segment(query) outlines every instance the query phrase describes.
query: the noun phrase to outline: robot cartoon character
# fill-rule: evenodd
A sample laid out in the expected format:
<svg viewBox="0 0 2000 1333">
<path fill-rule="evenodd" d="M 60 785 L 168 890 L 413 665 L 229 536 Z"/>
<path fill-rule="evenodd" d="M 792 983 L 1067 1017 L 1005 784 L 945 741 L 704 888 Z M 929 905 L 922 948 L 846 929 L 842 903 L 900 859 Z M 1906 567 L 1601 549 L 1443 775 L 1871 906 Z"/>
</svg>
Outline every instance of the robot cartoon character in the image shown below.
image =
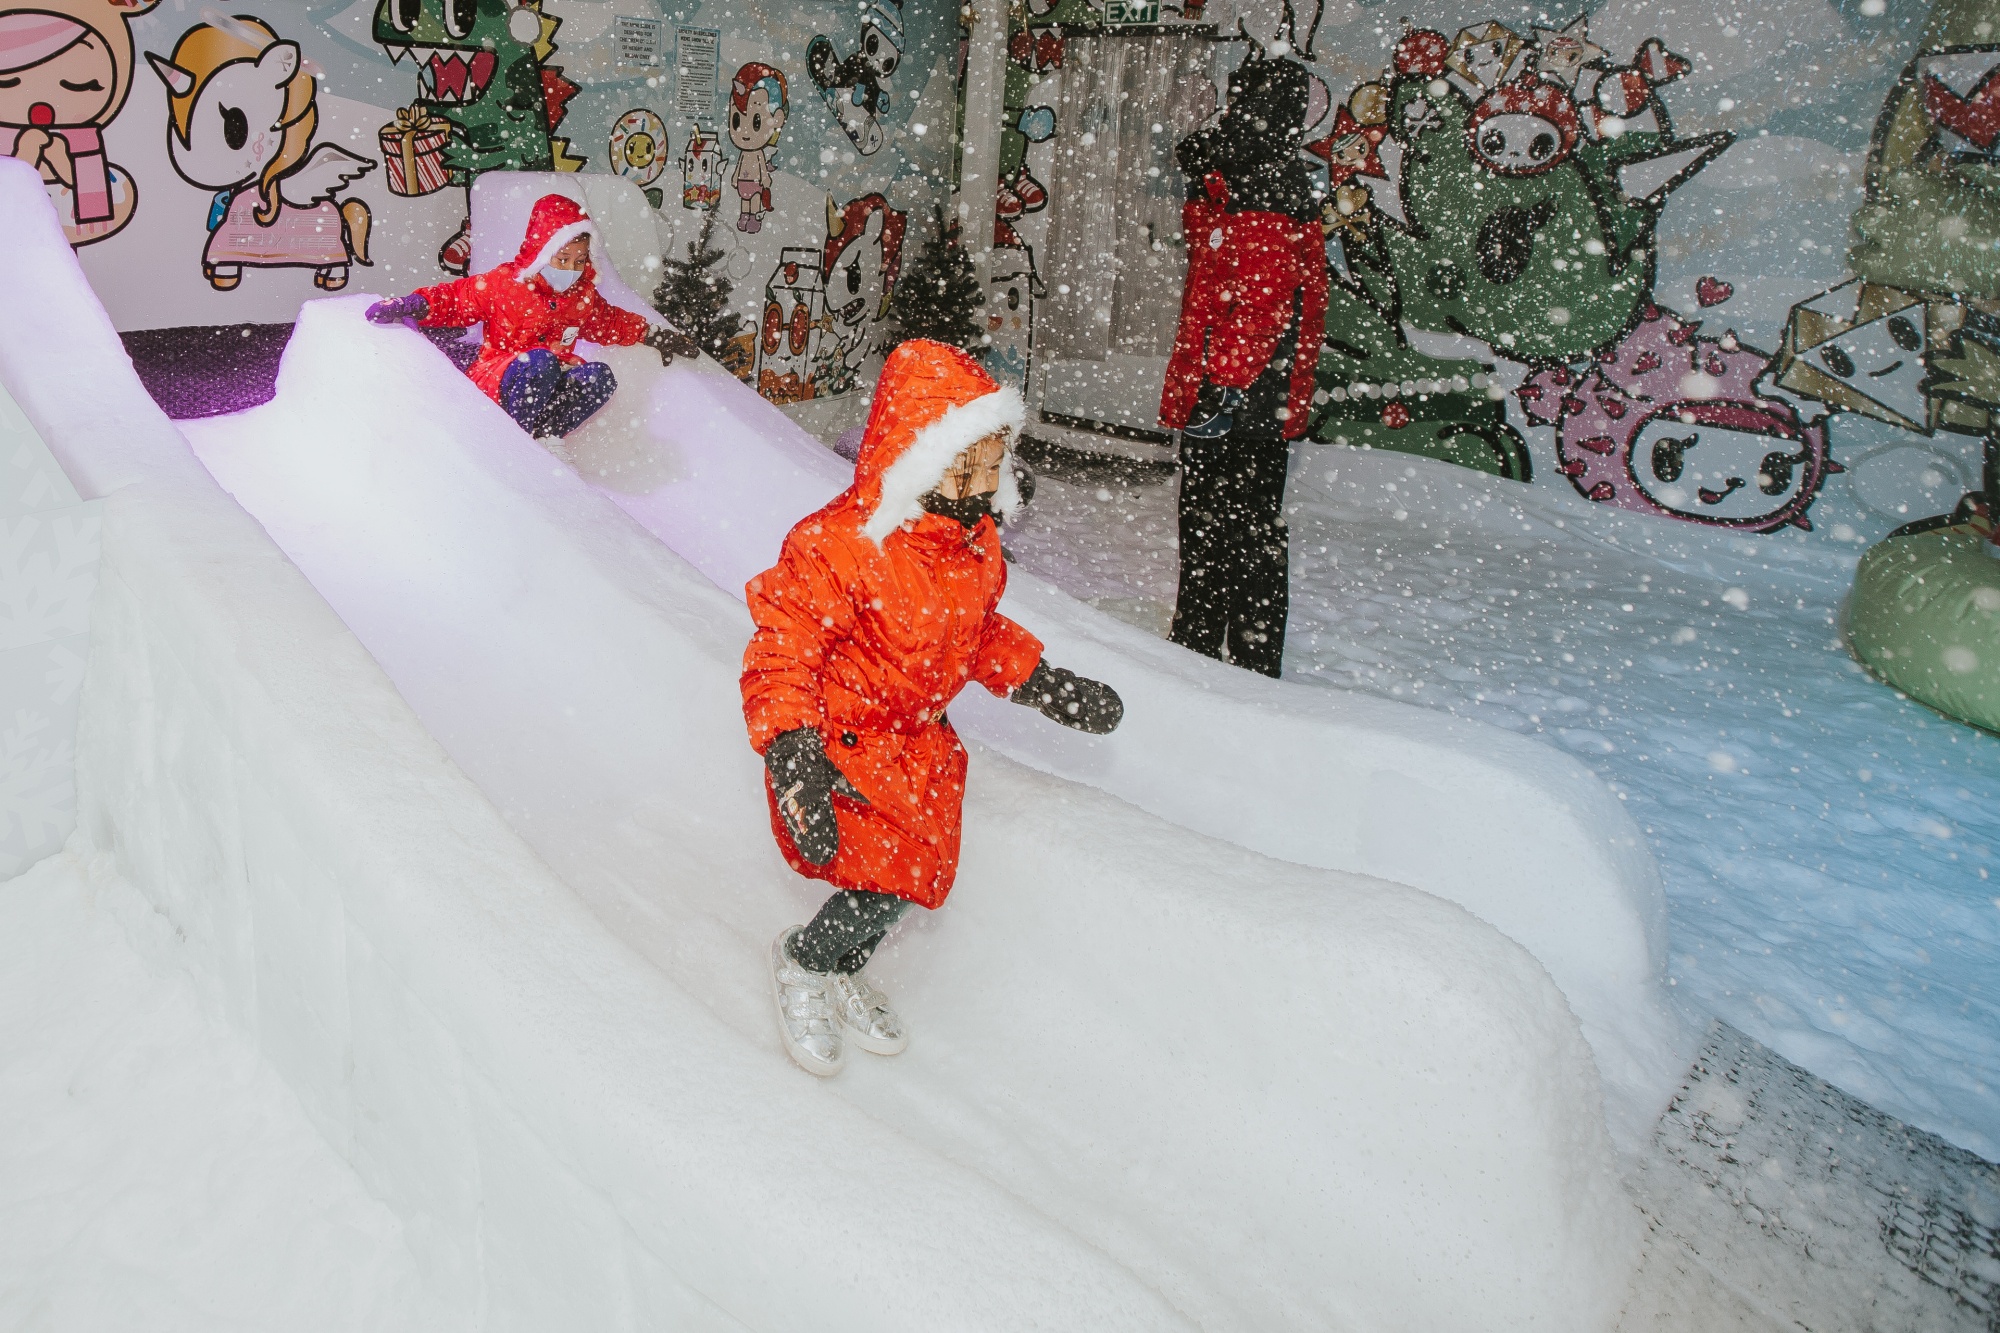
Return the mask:
<svg viewBox="0 0 2000 1333">
<path fill-rule="evenodd" d="M 820 92 L 828 110 L 861 155 L 872 155 L 880 149 L 885 137 L 879 118 L 890 104 L 889 80 L 900 63 L 905 40 L 900 0 L 869 0 L 864 4 L 859 44 L 854 52 L 845 58 L 838 57 L 833 43 L 826 35 L 816 35 L 807 46 L 808 75 Z"/>
</svg>

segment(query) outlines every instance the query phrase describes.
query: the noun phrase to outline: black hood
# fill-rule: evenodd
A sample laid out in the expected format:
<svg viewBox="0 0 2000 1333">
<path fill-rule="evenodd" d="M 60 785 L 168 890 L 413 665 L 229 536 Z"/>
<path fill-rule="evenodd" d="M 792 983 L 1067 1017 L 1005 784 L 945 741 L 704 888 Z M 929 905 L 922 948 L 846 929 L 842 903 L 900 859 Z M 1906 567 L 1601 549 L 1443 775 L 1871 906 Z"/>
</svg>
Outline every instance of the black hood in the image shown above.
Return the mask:
<svg viewBox="0 0 2000 1333">
<path fill-rule="evenodd" d="M 1310 76 L 1303 65 L 1285 58 L 1263 58 L 1253 52 L 1230 77 L 1226 107 L 1216 122 L 1185 137 L 1175 151 L 1192 200 L 1205 197 L 1203 179 L 1208 172 L 1219 173 L 1229 188 L 1229 212 L 1266 211 L 1283 213 L 1303 221 L 1317 220 L 1321 202 L 1309 169 L 1300 156 L 1310 95 Z"/>
</svg>

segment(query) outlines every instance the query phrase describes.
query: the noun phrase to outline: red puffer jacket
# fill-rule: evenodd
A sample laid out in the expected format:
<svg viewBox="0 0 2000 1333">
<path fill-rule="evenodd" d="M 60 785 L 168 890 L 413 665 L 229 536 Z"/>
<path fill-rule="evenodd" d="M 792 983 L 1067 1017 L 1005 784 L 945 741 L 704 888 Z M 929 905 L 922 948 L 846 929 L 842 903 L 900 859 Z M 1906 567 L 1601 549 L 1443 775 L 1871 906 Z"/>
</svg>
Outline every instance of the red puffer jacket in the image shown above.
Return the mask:
<svg viewBox="0 0 2000 1333">
<path fill-rule="evenodd" d="M 1328 279 L 1321 227 L 1272 211 L 1227 212 L 1229 193 L 1219 174 L 1211 173 L 1204 182 L 1209 198 L 1184 204 L 1183 229 L 1189 260 L 1179 325 L 1162 395 L 1160 420 L 1175 430 L 1186 426 L 1202 381 L 1246 390 L 1281 352 L 1291 357 L 1289 392 L 1281 428 L 1283 438 L 1296 439 L 1306 431 L 1327 307 Z M 1300 322 L 1295 349 L 1277 346 L 1294 313 L 1296 292 Z"/>
<path fill-rule="evenodd" d="M 999 429 L 1019 430 L 1024 414 L 1019 394 L 999 387 L 968 354 L 938 343 L 912 339 L 891 353 L 878 383 L 851 487 L 790 530 L 776 566 L 750 581 L 745 592 L 757 629 L 746 650 L 740 685 L 751 744 L 761 754 L 777 735 L 803 725 L 819 729 L 828 756 L 869 802 L 834 797 L 841 846 L 827 866 L 812 866 L 792 846 L 767 781 L 773 831 L 788 862 L 800 874 L 850 887 L 894 894 L 931 909 L 943 903 L 957 867 L 966 754 L 944 712 L 968 681 L 1003 696 L 1025 682 L 1042 656 L 1041 642 L 995 610 L 1007 580 L 997 529 L 989 517 L 969 531 L 953 519 L 924 512 L 919 503 L 960 449 Z M 1019 501 L 1005 463 L 995 506 L 1008 513 Z"/>
<path fill-rule="evenodd" d="M 509 362 L 518 354 L 536 348 L 548 349 L 566 364 L 582 364 L 572 349 L 578 338 L 606 346 L 637 344 L 651 327 L 645 318 L 610 304 L 595 290 L 595 264 L 588 265 L 566 292 L 558 293 L 537 272 L 569 241 L 592 230 L 592 223 L 579 205 L 564 196 L 550 195 L 536 202 L 517 258 L 483 273 L 420 290 L 430 309 L 420 322 L 426 326 L 465 327 L 484 322 L 484 346 L 466 374 L 490 397 L 498 401 L 500 381 Z"/>
</svg>

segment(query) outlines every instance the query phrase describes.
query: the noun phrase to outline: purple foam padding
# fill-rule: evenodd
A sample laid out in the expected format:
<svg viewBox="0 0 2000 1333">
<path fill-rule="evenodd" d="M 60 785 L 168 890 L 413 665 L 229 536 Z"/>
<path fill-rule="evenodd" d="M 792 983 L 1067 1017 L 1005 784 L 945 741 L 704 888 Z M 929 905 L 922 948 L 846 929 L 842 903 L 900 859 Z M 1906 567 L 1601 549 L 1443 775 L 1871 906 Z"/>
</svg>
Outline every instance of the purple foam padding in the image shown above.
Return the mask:
<svg viewBox="0 0 2000 1333">
<path fill-rule="evenodd" d="M 239 411 L 272 400 L 280 360 L 293 326 L 289 324 L 242 324 L 222 326 L 195 326 L 125 332 L 121 337 L 143 386 L 168 416 L 175 419 L 208 417 Z"/>
</svg>

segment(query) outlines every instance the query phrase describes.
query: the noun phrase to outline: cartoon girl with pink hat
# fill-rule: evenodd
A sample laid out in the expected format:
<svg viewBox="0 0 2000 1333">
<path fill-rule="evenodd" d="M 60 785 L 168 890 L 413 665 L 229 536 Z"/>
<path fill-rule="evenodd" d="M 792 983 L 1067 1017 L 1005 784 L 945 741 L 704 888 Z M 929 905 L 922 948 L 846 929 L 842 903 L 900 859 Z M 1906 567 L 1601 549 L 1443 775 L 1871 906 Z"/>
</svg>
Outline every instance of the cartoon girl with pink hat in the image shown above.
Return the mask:
<svg viewBox="0 0 2000 1333">
<path fill-rule="evenodd" d="M 49 8 L 0 11 L 0 151 L 36 167 L 55 205 L 72 246 L 106 239 L 127 224 L 136 206 L 137 190 L 127 171 L 108 161 L 102 133 L 121 109 L 129 91 L 135 51 L 127 22 L 151 9 L 158 0 L 45 0 Z"/>
<path fill-rule="evenodd" d="M 787 83 L 782 72 L 766 64 L 753 61 L 742 66 L 731 81 L 728 131 L 731 142 L 740 152 L 733 179 L 739 198 L 738 230 L 748 233 L 761 232 L 762 216 L 771 210 L 773 175 L 770 154 L 788 117 Z"/>
</svg>

